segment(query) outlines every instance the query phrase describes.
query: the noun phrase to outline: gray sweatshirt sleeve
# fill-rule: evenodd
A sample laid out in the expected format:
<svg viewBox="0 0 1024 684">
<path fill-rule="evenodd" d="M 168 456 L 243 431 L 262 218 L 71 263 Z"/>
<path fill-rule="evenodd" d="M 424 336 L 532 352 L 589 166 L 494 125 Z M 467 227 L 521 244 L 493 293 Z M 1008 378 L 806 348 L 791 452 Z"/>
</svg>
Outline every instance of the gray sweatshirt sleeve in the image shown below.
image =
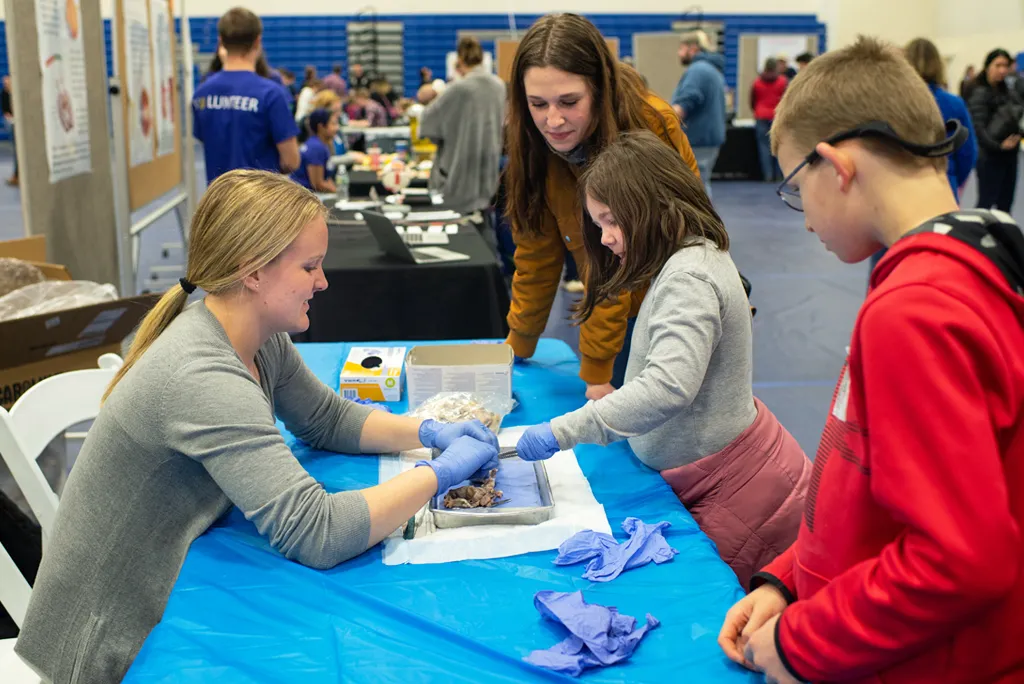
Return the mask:
<svg viewBox="0 0 1024 684">
<path fill-rule="evenodd" d="M 437 141 L 447 138 L 445 130 L 447 123 L 458 117 L 465 116 L 464 112 L 459 111 L 461 102 L 461 88 L 456 87 L 456 84 L 451 84 L 424 109 L 420 116 L 418 136 Z"/>
<path fill-rule="evenodd" d="M 643 368 L 638 375 L 611 394 L 551 421 L 551 429 L 563 450 L 581 443 L 605 444 L 648 433 L 661 425 L 692 402 L 702 385 L 711 356 L 721 336 L 722 327 L 719 298 L 715 287 L 702 277 L 686 272 L 670 273 L 649 296 L 654 298 L 648 328 L 650 342 Z"/>
<path fill-rule="evenodd" d="M 275 354 L 278 374 L 273 390 L 275 410 L 290 432 L 310 445 L 318 449 L 354 454 L 360 453 L 359 443 L 363 425 L 373 408 L 343 399 L 316 377 L 306 365 L 294 345 L 285 333 L 274 337 L 270 343 Z"/>
<path fill-rule="evenodd" d="M 272 546 L 290 559 L 315 568 L 326 569 L 365 551 L 369 540 L 370 520 L 367 502 L 358 490 L 330 494 L 302 467 L 280 435 L 267 397 L 243 367 L 232 360 L 204 358 L 182 366 L 169 380 L 155 409 L 162 412 L 162 419 L 153 423 L 165 425 L 165 445 L 201 464 L 225 494 L 270 542 Z"/>
</svg>

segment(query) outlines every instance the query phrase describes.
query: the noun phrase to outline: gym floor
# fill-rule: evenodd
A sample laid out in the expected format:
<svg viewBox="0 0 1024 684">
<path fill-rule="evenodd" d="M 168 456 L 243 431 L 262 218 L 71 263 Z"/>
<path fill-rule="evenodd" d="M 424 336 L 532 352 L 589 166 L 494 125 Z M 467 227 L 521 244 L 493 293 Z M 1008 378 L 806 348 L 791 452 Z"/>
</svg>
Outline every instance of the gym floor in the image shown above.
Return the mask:
<svg viewBox="0 0 1024 684">
<path fill-rule="evenodd" d="M 729 230 L 734 261 L 753 286 L 752 303 L 759 309 L 754 322 L 754 391 L 797 439 L 807 454 L 813 458 L 858 308 L 863 300 L 868 273 L 866 264 L 846 265 L 827 252 L 816 237 L 805 232 L 802 215 L 786 207 L 775 195 L 773 184 L 721 181 L 713 184 L 714 202 Z M 184 262 L 180 250 L 170 246 L 180 242 L 176 219 L 169 214 L 142 235 L 138 289 L 163 289 L 182 274 L 173 267 Z M 0 185 L 0 240 L 22 236 L 19 190 Z M 566 340 L 576 350 L 578 332 L 567 323 L 570 298 L 561 290 L 545 334 Z M 6 177 L 12 163 L 11 149 L 0 148 L 0 176 Z M 976 194 L 972 177 L 963 199 L 963 206 L 974 206 Z M 1020 222 L 1022 218 L 1021 201 L 1013 213 Z M 206 178 L 199 162 L 198 178 Z"/>
</svg>

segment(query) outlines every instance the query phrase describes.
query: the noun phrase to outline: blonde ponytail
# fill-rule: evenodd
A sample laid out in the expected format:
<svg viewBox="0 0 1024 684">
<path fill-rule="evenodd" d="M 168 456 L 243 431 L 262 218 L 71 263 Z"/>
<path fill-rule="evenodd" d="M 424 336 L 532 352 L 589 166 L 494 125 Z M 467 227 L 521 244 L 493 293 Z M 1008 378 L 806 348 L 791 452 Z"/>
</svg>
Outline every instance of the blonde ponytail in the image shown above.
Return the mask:
<svg viewBox="0 0 1024 684">
<path fill-rule="evenodd" d="M 222 294 L 238 286 L 245 276 L 264 267 L 284 251 L 309 223 L 318 217 L 326 218 L 326 209 L 313 193 L 280 174 L 251 170 L 235 170 L 219 176 L 207 189 L 193 215 L 188 251 L 186 281 L 212 295 Z M 142 321 L 123 364 L 111 382 L 103 397 L 104 402 L 118 383 L 158 337 L 183 310 L 189 296 L 179 283 L 167 291 Z"/>
<path fill-rule="evenodd" d="M 169 289 L 143 319 L 138 329 L 122 366 L 117 372 L 101 398 L 104 403 L 116 385 L 134 364 L 156 339 L 183 310 L 188 297 L 179 283 Z"/>
</svg>

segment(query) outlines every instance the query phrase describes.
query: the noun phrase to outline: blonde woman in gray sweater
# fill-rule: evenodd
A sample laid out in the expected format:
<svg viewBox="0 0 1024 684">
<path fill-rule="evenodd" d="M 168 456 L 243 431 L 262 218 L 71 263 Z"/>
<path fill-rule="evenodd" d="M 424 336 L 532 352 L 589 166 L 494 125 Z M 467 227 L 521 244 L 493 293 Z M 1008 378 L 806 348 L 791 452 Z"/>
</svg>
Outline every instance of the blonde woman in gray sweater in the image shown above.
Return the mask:
<svg viewBox="0 0 1024 684">
<path fill-rule="evenodd" d="M 581 443 L 605 444 L 626 439 L 639 459 L 662 475 L 743 583 L 796 540 L 811 464 L 797 443 L 752 391 L 752 339 L 750 310 L 738 271 L 728 252 L 729 238 L 699 179 L 674 151 L 651 133 L 645 131 L 626 133 L 607 146 L 579 178 L 585 210 L 584 241 L 590 264 L 579 317 L 586 320 L 599 302 L 627 291 L 648 289 L 636 321 L 623 387 L 570 413 L 527 430 L 518 445 L 519 455 L 526 460 L 542 459 Z"/>
<path fill-rule="evenodd" d="M 206 191 L 193 218 L 186 276 L 147 315 L 92 427 L 62 495 L 54 530 L 41 564 L 16 651 L 46 682 L 105 683 L 121 681 L 150 630 L 159 621 L 190 544 L 234 504 L 285 557 L 315 568 L 329 568 L 363 552 L 396 529 L 435 494 L 497 463 L 497 438 L 478 422 L 448 425 L 396 416 L 342 399 L 308 370 L 287 335 L 307 329 L 308 300 L 327 286 L 322 267 L 328 240 L 324 207 L 313 194 L 283 176 L 259 171 L 234 171 L 217 178 Z M 319 449 L 351 453 L 392 452 L 426 446 L 443 450 L 442 455 L 387 482 L 360 491 L 326 492 L 295 459 L 274 422 L 279 417 L 294 435 Z M 185 308 L 187 296 L 199 287 L 205 299 Z"/>
</svg>

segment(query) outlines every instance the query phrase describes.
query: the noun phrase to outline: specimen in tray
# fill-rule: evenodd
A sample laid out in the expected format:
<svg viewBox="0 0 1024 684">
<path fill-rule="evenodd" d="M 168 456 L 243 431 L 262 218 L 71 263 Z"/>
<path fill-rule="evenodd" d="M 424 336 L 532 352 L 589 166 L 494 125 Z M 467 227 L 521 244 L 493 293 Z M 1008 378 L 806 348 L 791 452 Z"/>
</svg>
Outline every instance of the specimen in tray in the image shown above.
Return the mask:
<svg viewBox="0 0 1024 684">
<path fill-rule="evenodd" d="M 454 488 L 448 491 L 444 498 L 444 507 L 449 508 L 461 508 L 465 509 L 491 507 L 508 502 L 502 498 L 503 492 L 495 488 L 497 468 L 489 470 L 488 478 L 478 485 L 470 485 Z"/>
</svg>

